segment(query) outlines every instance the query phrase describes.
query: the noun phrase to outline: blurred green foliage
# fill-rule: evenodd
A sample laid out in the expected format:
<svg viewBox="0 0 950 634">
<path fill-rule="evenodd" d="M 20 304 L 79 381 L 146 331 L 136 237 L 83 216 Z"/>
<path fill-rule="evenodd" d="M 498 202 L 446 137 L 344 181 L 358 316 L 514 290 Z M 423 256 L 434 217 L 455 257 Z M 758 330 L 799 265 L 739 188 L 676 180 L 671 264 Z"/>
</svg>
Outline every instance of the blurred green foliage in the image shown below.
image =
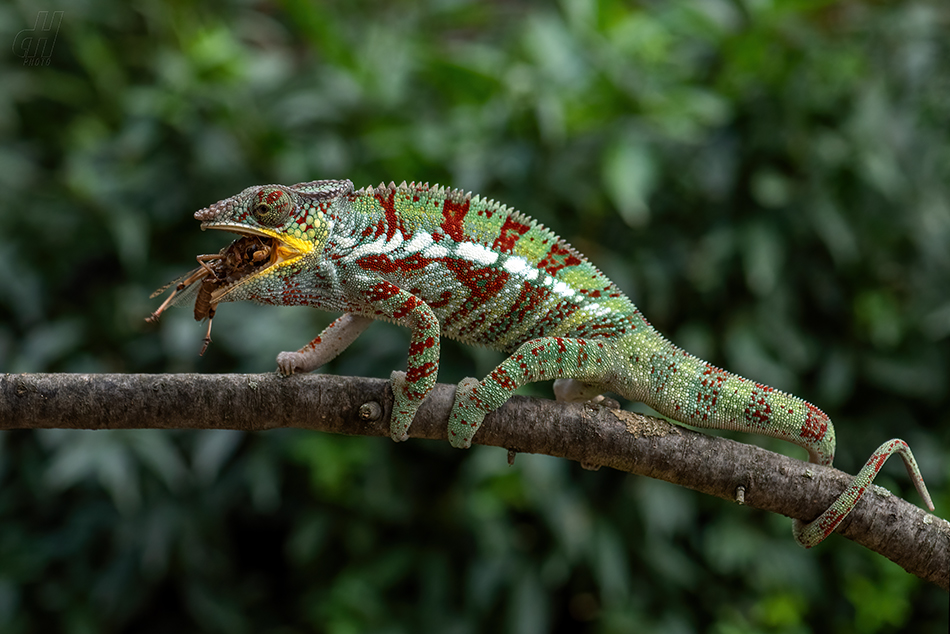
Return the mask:
<svg viewBox="0 0 950 634">
<path fill-rule="evenodd" d="M 41 7 L 66 11 L 49 57 L 29 66 L 8 49 L 0 59 L 0 273 L 0 368 L 7 372 L 270 372 L 277 351 L 298 348 L 331 319 L 309 309 L 224 305 L 215 321 L 215 341 L 204 358 L 196 356 L 203 332 L 188 310 L 172 311 L 157 328 L 145 324 L 151 290 L 194 266 L 194 254 L 218 251 L 228 238 L 199 232 L 192 212 L 253 184 L 350 177 L 358 186 L 402 179 L 452 184 L 500 199 L 552 226 L 605 270 L 673 341 L 719 365 L 810 399 L 829 412 L 839 428 L 838 466 L 853 472 L 880 441 L 899 434 L 913 445 L 942 517 L 950 506 L 950 284 L 950 49 L 946 1 L 693 0 L 676 3 L 564 0 L 558 4 L 445 0 L 422 2 L 87 2 Z M 946 632 L 947 595 L 839 536 L 806 553 L 793 544 L 788 521 L 657 482 L 527 454 L 509 468 L 503 451 L 280 431 L 251 435 L 228 432 L 49 432 L 0 434 L 0 632 L 477 632 Z M 378 324 L 326 371 L 382 377 L 403 366 L 409 338 L 400 329 Z M 498 356 L 446 343 L 441 380 L 486 374 Z M 10 43 L 36 23 L 37 6 L 21 1 L 0 6 L 0 39 Z M 896 464 L 878 481 L 919 503 Z M 801 457 L 793 447 L 741 437 Z"/>
</svg>

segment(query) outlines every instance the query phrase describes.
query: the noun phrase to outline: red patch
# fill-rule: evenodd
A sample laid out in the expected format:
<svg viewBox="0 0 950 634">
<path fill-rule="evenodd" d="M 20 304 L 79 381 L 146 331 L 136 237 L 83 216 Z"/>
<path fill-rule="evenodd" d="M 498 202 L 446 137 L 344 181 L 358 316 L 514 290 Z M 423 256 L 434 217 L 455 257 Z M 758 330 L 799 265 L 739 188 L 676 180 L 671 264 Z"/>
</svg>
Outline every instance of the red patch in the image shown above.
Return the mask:
<svg viewBox="0 0 950 634">
<path fill-rule="evenodd" d="M 399 294 L 400 288 L 388 282 L 383 281 L 374 285 L 365 291 L 365 295 L 368 301 L 372 303 L 376 303 L 386 301 Z M 375 311 L 380 315 L 386 314 L 380 311 Z"/>
<path fill-rule="evenodd" d="M 414 253 L 402 258 L 395 260 L 394 264 L 402 271 L 416 271 L 424 268 L 433 262 L 432 258 L 427 258 L 418 253 Z"/>
<path fill-rule="evenodd" d="M 503 270 L 499 270 L 486 267 L 480 267 L 469 261 L 453 259 L 446 259 L 445 264 L 455 275 L 457 280 L 469 290 L 469 304 L 481 304 L 503 292 L 510 278 L 510 274 Z"/>
<path fill-rule="evenodd" d="M 505 220 L 500 230 L 499 235 L 494 242 L 491 247 L 493 251 L 501 253 L 510 253 L 519 237 L 523 235 L 530 229 L 529 225 L 521 223 L 510 217 Z"/>
<path fill-rule="evenodd" d="M 513 391 L 519 387 L 517 383 L 503 368 L 499 366 L 489 375 L 489 378 L 504 389 Z"/>
<path fill-rule="evenodd" d="M 391 273 L 397 270 L 406 271 L 415 271 L 420 270 L 432 263 L 432 259 L 424 257 L 416 252 L 404 258 L 393 260 L 389 256 L 380 254 L 362 256 L 355 261 L 362 269 L 372 271 L 387 273 Z"/>
<path fill-rule="evenodd" d="M 421 341 L 416 341 L 411 344 L 409 350 L 409 357 L 421 354 L 427 349 L 431 348 L 435 345 L 435 341 L 433 337 L 429 337 Z"/>
<path fill-rule="evenodd" d="M 833 512 L 829 510 L 829 514 L 822 523 L 823 528 L 822 532 L 823 536 L 822 539 L 824 539 L 831 535 L 844 516 L 844 514 L 840 512 Z"/>
<path fill-rule="evenodd" d="M 440 296 L 439 300 L 433 301 L 429 301 L 428 304 L 431 308 L 435 309 L 440 308 L 448 304 L 452 297 L 452 291 L 444 291 Z"/>
<path fill-rule="evenodd" d="M 400 308 L 393 312 L 393 318 L 398 320 L 412 313 L 415 309 L 424 304 L 419 298 L 413 296 L 406 300 Z M 395 290 L 394 294 L 398 294 L 399 288 L 390 284 Z"/>
<path fill-rule="evenodd" d="M 465 238 L 463 228 L 463 221 L 470 207 L 470 199 L 466 198 L 460 203 L 447 198 L 444 202 L 442 211 L 443 217 L 442 227 L 449 236 L 456 242 L 463 242 Z"/>
<path fill-rule="evenodd" d="M 378 254 L 374 255 L 368 255 L 357 259 L 356 263 L 364 270 L 380 272 L 392 272 L 395 267 L 393 262 L 388 256 Z"/>
<path fill-rule="evenodd" d="M 406 377 L 406 383 L 413 384 L 423 378 L 434 374 L 438 368 L 438 364 L 433 362 L 428 362 L 421 365 L 407 368 Z M 416 393 L 419 396 L 424 395 L 424 392 L 420 391 Z"/>
<path fill-rule="evenodd" d="M 394 200 L 395 194 L 395 189 L 389 189 L 386 197 L 377 192 L 374 196 L 383 208 L 386 222 L 386 234 L 387 240 L 391 240 L 400 226 L 399 219 L 396 212 Z"/>
<path fill-rule="evenodd" d="M 581 261 L 577 256 L 573 254 L 569 248 L 559 243 L 555 243 L 551 247 L 546 256 L 537 264 L 537 268 L 547 271 L 550 275 L 555 276 L 557 272 L 566 267 L 575 266 L 579 265 Z"/>
<path fill-rule="evenodd" d="M 823 439 L 827 431 L 830 420 L 828 416 L 822 411 L 813 405 L 805 402 L 805 418 L 800 431 L 800 437 L 805 440 L 818 441 Z"/>
<path fill-rule="evenodd" d="M 262 202 L 269 204 L 273 204 L 279 200 L 283 192 L 278 190 L 274 190 L 269 192 L 266 196 L 261 197 L 262 191 L 258 195 L 259 199 L 263 198 Z"/>
<path fill-rule="evenodd" d="M 361 232 L 360 237 L 364 239 L 374 239 L 379 237 L 384 232 L 385 228 L 384 223 L 380 222 L 374 225 L 368 226 Z"/>
</svg>

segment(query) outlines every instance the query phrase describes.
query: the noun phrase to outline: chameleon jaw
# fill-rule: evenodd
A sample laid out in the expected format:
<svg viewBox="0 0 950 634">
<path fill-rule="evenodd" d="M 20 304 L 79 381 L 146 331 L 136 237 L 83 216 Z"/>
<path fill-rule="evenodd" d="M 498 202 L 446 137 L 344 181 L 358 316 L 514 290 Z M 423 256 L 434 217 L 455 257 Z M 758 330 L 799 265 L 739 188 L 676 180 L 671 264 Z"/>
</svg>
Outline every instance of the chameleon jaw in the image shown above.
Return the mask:
<svg viewBox="0 0 950 634">
<path fill-rule="evenodd" d="M 265 229 L 256 229 L 241 225 L 219 224 L 211 224 L 203 223 L 202 230 L 207 229 L 222 230 L 237 234 L 243 237 L 257 237 L 269 241 L 270 252 L 268 261 L 262 266 L 253 269 L 245 275 L 230 283 L 217 288 L 212 292 L 210 300 L 214 304 L 221 302 L 230 293 L 251 280 L 268 273 L 277 268 L 290 265 L 312 252 L 313 244 L 292 236 Z"/>
</svg>

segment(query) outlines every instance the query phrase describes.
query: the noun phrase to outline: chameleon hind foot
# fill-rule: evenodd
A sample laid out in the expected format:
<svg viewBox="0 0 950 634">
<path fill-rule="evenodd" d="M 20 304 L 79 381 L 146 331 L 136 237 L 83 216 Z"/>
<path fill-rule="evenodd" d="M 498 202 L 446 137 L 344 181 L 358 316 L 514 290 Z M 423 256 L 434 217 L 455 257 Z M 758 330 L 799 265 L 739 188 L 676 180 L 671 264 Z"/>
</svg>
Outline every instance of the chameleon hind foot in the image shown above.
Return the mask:
<svg viewBox="0 0 950 634">
<path fill-rule="evenodd" d="M 560 402 L 585 402 L 592 401 L 601 396 L 602 389 L 600 386 L 571 378 L 559 378 L 554 381 L 553 388 L 556 400 Z"/>
<path fill-rule="evenodd" d="M 390 379 L 390 384 L 393 395 L 394 401 L 390 425 L 390 434 L 393 441 L 398 442 L 409 440 L 408 430 L 421 402 L 422 398 L 414 398 L 410 393 L 410 387 L 404 371 L 392 371 Z"/>
<path fill-rule="evenodd" d="M 448 422 L 448 438 L 451 445 L 455 448 L 469 448 L 473 438 L 486 416 L 488 411 L 476 392 L 481 383 L 477 380 L 469 377 L 462 380 L 457 386 L 455 398 Z"/>
</svg>

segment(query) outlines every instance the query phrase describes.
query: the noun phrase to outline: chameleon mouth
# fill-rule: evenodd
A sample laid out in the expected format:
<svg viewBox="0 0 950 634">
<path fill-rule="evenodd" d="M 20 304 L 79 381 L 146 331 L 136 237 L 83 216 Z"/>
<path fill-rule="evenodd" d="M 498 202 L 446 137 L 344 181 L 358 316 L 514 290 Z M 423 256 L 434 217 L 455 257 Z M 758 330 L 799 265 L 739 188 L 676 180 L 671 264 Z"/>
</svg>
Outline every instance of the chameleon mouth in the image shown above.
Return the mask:
<svg viewBox="0 0 950 634">
<path fill-rule="evenodd" d="M 225 230 L 242 236 L 220 252 L 221 257 L 212 263 L 214 289 L 209 297 L 211 304 L 218 304 L 227 295 L 245 283 L 274 268 L 289 264 L 304 256 L 308 251 L 305 244 L 293 244 L 298 241 L 263 231 L 242 227 L 220 225 L 207 228 Z"/>
<path fill-rule="evenodd" d="M 211 327 L 217 304 L 225 300 L 226 296 L 247 282 L 275 268 L 289 265 L 313 251 L 313 245 L 297 238 L 265 230 L 257 230 L 241 226 L 222 225 L 202 226 L 202 228 L 224 229 L 241 236 L 216 254 L 202 255 L 197 256 L 199 267 L 153 292 L 151 298 L 159 296 L 170 287 L 174 286 L 169 296 L 145 321 L 155 323 L 166 309 L 194 299 L 194 316 L 197 321 L 207 319 L 208 325 L 203 346 L 199 354 L 203 355 L 211 341 Z"/>
</svg>

